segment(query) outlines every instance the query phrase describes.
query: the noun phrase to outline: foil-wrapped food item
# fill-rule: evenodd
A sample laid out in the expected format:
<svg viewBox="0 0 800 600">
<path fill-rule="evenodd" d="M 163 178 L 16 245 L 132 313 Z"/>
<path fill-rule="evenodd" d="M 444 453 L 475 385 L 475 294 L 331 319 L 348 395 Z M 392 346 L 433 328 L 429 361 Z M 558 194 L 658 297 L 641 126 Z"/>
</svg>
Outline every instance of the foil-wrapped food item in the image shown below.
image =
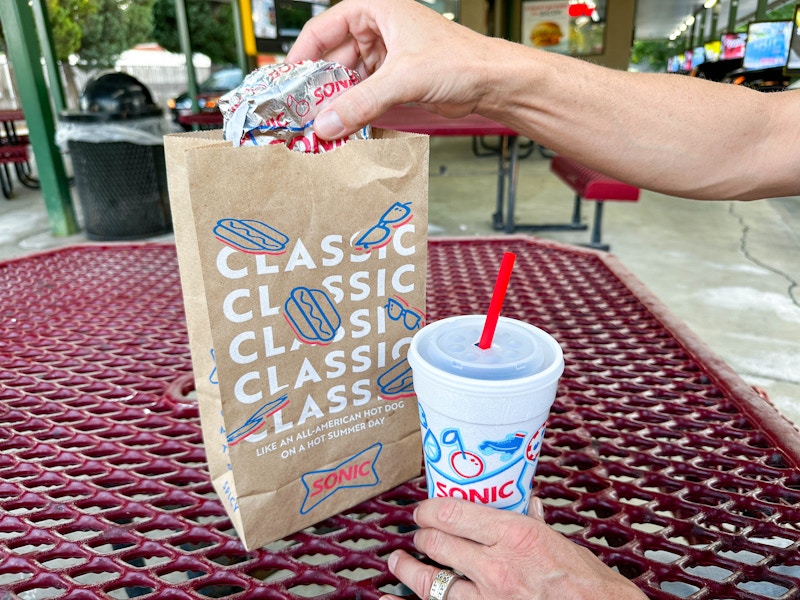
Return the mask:
<svg viewBox="0 0 800 600">
<path fill-rule="evenodd" d="M 313 129 L 314 120 L 322 108 L 334 98 L 358 83 L 359 77 L 356 72 L 339 64 L 326 61 L 303 61 L 296 64 L 277 64 L 265 66 L 248 74 L 240 85 L 220 98 L 219 107 L 224 119 L 223 136 L 237 146 L 250 145 L 285 144 L 290 149 L 303 152 L 317 153 L 329 151 L 342 145 L 349 139 L 367 139 L 371 137 L 369 125 L 347 138 L 331 141 L 318 138 Z"/>
</svg>

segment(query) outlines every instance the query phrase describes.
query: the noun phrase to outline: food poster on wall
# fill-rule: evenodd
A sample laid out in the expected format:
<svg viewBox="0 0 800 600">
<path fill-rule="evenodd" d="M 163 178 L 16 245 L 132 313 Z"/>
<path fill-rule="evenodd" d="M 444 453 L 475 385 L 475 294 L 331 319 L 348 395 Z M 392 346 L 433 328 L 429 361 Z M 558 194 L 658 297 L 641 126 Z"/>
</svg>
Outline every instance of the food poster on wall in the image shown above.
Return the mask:
<svg viewBox="0 0 800 600">
<path fill-rule="evenodd" d="M 569 49 L 569 32 L 570 28 L 569 1 L 550 1 L 530 0 L 523 3 L 522 16 L 522 40 L 524 44 L 531 46 L 561 53 L 567 53 Z"/>
<path fill-rule="evenodd" d="M 522 43 L 533 47 L 574 56 L 598 55 L 604 53 L 606 0 L 579 2 L 567 0 L 527 0 L 522 3 Z"/>
<path fill-rule="evenodd" d="M 274 0 L 252 0 L 251 8 L 253 20 L 254 34 L 256 38 L 277 39 L 277 22 L 275 5 Z"/>
</svg>

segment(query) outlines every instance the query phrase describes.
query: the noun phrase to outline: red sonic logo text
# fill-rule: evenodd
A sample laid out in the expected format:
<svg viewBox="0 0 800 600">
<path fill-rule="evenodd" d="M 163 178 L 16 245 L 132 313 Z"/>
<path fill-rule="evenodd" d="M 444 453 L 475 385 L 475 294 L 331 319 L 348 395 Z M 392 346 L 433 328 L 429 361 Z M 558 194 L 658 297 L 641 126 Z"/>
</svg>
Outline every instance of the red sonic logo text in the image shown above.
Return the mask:
<svg viewBox="0 0 800 600">
<path fill-rule="evenodd" d="M 302 482 L 306 489 L 306 494 L 300 510 L 300 514 L 305 514 L 340 490 L 351 488 L 368 487 L 374 487 L 380 483 L 375 465 L 382 449 L 382 443 L 376 443 L 332 468 L 309 472 L 302 476 Z"/>
</svg>

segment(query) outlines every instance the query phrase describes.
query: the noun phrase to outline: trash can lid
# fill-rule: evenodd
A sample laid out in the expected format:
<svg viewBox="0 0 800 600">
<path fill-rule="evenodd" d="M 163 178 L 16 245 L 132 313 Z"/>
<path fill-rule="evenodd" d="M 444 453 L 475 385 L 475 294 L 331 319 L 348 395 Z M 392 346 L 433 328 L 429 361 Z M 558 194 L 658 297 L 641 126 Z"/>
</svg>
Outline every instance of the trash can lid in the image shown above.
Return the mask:
<svg viewBox="0 0 800 600">
<path fill-rule="evenodd" d="M 162 109 L 155 103 L 149 90 L 144 84 L 134 77 L 128 74 L 120 72 L 110 72 L 92 79 L 86 85 L 79 101 L 80 110 L 74 111 L 64 111 L 61 116 L 67 121 L 82 121 L 97 122 L 115 120 L 127 120 L 158 116 L 162 115 Z"/>
</svg>

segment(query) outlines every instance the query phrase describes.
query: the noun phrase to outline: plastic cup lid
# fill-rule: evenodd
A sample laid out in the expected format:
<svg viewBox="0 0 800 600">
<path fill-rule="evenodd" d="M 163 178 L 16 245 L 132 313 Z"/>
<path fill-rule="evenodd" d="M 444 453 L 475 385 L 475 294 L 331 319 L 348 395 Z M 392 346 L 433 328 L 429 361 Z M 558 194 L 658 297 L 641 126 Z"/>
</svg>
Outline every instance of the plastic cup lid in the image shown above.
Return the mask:
<svg viewBox="0 0 800 600">
<path fill-rule="evenodd" d="M 428 334 L 418 333 L 417 350 L 421 358 L 440 370 L 463 377 L 481 380 L 505 380 L 533 376 L 549 367 L 558 359 L 553 340 L 544 332 L 524 323 L 504 318 L 500 319 L 490 348 L 485 350 L 478 348 L 477 343 L 480 338 L 484 320 L 481 316 L 475 315 L 443 320 L 430 326 Z"/>
</svg>

